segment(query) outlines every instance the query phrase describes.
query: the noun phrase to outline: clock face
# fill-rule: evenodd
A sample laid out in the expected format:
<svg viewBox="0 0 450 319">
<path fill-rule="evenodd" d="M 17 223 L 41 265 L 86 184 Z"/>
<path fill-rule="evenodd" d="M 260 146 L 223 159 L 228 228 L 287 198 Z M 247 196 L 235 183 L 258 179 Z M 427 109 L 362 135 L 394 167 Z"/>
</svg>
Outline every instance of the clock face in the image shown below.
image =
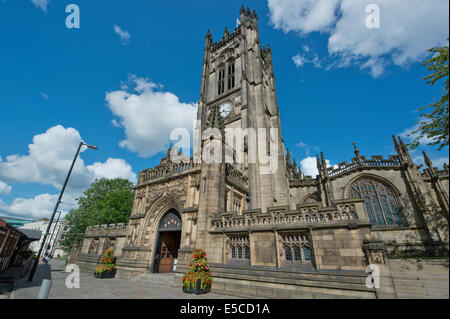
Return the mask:
<svg viewBox="0 0 450 319">
<path fill-rule="evenodd" d="M 219 111 L 222 117 L 224 118 L 229 115 L 232 109 L 232 108 L 231 104 L 227 103 L 223 103 L 219 108 Z"/>
</svg>

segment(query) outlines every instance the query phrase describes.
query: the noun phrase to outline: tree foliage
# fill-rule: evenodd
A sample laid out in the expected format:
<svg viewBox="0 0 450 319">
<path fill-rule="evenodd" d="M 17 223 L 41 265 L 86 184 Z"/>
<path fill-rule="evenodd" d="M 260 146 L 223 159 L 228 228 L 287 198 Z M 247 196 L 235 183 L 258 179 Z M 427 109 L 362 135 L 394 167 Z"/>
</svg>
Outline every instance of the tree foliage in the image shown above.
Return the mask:
<svg viewBox="0 0 450 319">
<path fill-rule="evenodd" d="M 426 67 L 431 73 L 423 79 L 427 81 L 427 84 L 434 85 L 440 80 L 444 79 L 444 92 L 440 99 L 426 106 L 419 108 L 419 110 L 426 108 L 431 108 L 430 112 L 428 113 L 421 114 L 421 121 L 417 122 L 418 127 L 416 130 L 409 134 L 409 136 L 414 136 L 414 140 L 408 145 L 413 149 L 417 147 L 421 138 L 425 137 L 433 140 L 427 145 L 437 145 L 439 150 L 449 145 L 449 71 L 448 67 L 449 59 L 449 46 L 448 46 L 429 49 L 428 51 L 435 54 L 434 56 L 424 62 L 423 66 L 429 65 Z"/>
<path fill-rule="evenodd" d="M 95 225 L 128 222 L 133 202 L 134 192 L 132 183 L 125 179 L 118 178 L 112 179 L 107 179 L 103 178 L 93 182 L 88 190 L 86 190 L 80 198 L 77 198 L 78 208 L 71 210 L 65 217 L 69 229 L 62 244 L 68 252 L 75 243 L 81 243 L 87 227 Z"/>
</svg>

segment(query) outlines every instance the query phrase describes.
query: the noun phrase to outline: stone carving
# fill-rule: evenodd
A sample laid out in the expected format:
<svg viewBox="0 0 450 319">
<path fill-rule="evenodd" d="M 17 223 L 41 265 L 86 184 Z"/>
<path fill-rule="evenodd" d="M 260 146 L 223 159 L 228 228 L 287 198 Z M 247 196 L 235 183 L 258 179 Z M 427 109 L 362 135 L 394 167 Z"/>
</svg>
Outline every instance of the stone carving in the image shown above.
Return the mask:
<svg viewBox="0 0 450 319">
<path fill-rule="evenodd" d="M 177 197 L 181 201 L 185 201 L 187 196 L 187 188 L 188 190 L 187 178 L 178 179 L 150 186 L 149 193 L 153 195 L 147 197 L 146 202 L 145 211 L 147 212 L 151 205 L 157 198 L 161 197 L 164 193 L 173 195 Z"/>
<path fill-rule="evenodd" d="M 290 224 L 321 223 L 357 220 L 356 207 L 352 204 L 347 204 L 343 205 L 338 205 L 338 209 L 335 211 L 320 212 L 317 207 L 301 209 L 300 211 L 288 212 L 284 210 L 276 210 L 272 211 L 268 214 L 260 214 L 256 212 L 243 212 L 243 216 L 231 213 L 223 213 L 221 217 L 212 220 L 212 224 L 214 228 L 242 227 L 245 226 L 260 226 L 267 225 Z"/>
<path fill-rule="evenodd" d="M 384 249 L 384 245 L 382 241 L 375 240 L 371 239 L 373 240 L 364 240 L 363 243 L 363 250 L 365 255 L 366 263 L 369 264 L 384 264 L 385 262 L 384 256 L 385 254 Z"/>
<path fill-rule="evenodd" d="M 95 239 L 93 239 L 89 248 L 89 254 L 97 254 L 98 247 L 99 241 L 96 237 Z"/>
</svg>

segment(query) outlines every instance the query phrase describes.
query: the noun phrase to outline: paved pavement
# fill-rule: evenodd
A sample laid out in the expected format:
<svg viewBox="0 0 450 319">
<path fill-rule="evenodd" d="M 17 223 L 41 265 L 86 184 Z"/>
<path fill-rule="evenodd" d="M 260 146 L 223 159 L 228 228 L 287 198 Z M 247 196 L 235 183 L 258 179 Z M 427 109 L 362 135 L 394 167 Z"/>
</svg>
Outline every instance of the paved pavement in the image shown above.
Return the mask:
<svg viewBox="0 0 450 319">
<path fill-rule="evenodd" d="M 65 272 L 65 262 L 58 260 L 51 260 L 49 264 L 39 264 L 33 282 L 27 282 L 28 276 L 22 278 L 16 282 L 16 287 L 11 297 L 15 299 L 36 299 L 38 295 L 43 279 L 52 279 L 52 285 L 48 299 L 230 299 L 239 297 L 218 293 L 210 293 L 199 295 L 182 293 L 181 285 L 175 285 L 173 281 L 173 274 L 148 274 L 142 275 L 133 279 L 121 279 L 117 278 L 109 279 L 101 279 L 95 278 L 93 274 L 80 273 L 80 288 L 74 288 L 70 289 L 66 287 L 66 279 L 69 274 Z"/>
</svg>

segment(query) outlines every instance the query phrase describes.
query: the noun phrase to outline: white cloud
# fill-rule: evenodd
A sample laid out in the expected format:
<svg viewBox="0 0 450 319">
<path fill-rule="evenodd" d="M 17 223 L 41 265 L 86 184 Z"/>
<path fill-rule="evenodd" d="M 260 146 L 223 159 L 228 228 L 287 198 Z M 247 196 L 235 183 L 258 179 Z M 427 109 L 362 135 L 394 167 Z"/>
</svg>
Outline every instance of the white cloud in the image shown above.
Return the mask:
<svg viewBox="0 0 450 319">
<path fill-rule="evenodd" d="M 284 32 L 295 31 L 305 34 L 315 31 L 327 31 L 336 18 L 335 12 L 340 0 L 268 0 L 268 5 L 270 13 L 270 19 L 276 29 L 282 29 Z"/>
<path fill-rule="evenodd" d="M 31 198 L 15 198 L 10 205 L 6 204 L 0 199 L 0 214 L 10 216 L 33 219 L 47 217 L 45 218 L 50 218 L 57 200 L 59 194 L 52 194 L 44 193 Z M 76 201 L 74 196 L 69 194 L 64 194 L 62 201 L 58 207 L 58 211 L 61 211 L 61 219 L 67 214 L 69 210 L 77 206 L 67 205 L 65 203 L 73 204 Z"/>
<path fill-rule="evenodd" d="M 130 35 L 128 31 L 122 29 L 117 25 L 113 25 L 113 29 L 115 33 L 119 35 L 120 39 L 122 44 L 125 45 L 129 44 L 131 36 Z"/>
<path fill-rule="evenodd" d="M 319 173 L 317 167 L 317 162 L 316 157 L 308 156 L 300 161 L 300 165 L 302 172 L 304 176 L 312 176 L 314 179 Z M 327 167 L 330 167 L 331 165 L 329 160 L 325 160 Z"/>
<path fill-rule="evenodd" d="M 302 66 L 307 63 L 312 63 L 315 67 L 320 68 L 322 68 L 322 63 L 319 57 L 316 53 L 311 52 L 310 48 L 308 47 L 302 49 L 306 52 L 302 56 L 300 53 L 293 57 L 292 58 L 293 61 L 297 68 Z"/>
<path fill-rule="evenodd" d="M 112 119 L 111 122 L 113 126 L 119 128 L 120 126 L 120 125 L 117 121 L 116 119 Z"/>
<path fill-rule="evenodd" d="M 47 99 L 49 98 L 48 95 L 42 92 L 40 93 L 41 97 L 45 100 L 49 100 Z"/>
<path fill-rule="evenodd" d="M 448 37 L 449 20 L 448 15 L 449 4 L 448 0 L 423 1 L 419 0 L 379 0 L 375 3 L 380 7 L 380 28 L 367 28 L 365 22 L 367 14 L 365 10 L 367 5 L 374 2 L 371 0 L 268 0 L 271 21 L 275 28 L 288 32 L 293 31 L 303 36 L 312 32 L 329 33 L 328 46 L 329 58 L 335 60 L 330 63 L 330 67 L 346 67 L 354 65 L 359 65 L 361 69 L 368 69 L 375 78 L 384 73 L 385 67 L 392 63 L 398 66 L 404 67 L 413 62 L 422 61 L 428 54 L 426 50 L 432 47 L 445 44 Z"/>
<path fill-rule="evenodd" d="M 430 158 L 431 162 L 432 160 L 433 167 L 436 167 L 442 170 L 444 163 L 449 164 L 449 157 L 440 157 L 436 158 Z M 412 159 L 414 163 L 418 165 L 423 164 L 424 166 L 424 159 L 422 155 L 418 156 L 417 156 Z"/>
<path fill-rule="evenodd" d="M 409 142 L 415 140 L 420 134 L 419 132 L 413 133 L 415 131 L 419 128 L 418 124 L 413 125 L 415 126 L 406 129 L 402 132 L 399 135 L 403 138 Z M 434 142 L 434 139 L 429 137 L 424 136 L 419 139 L 419 143 L 421 146 L 425 146 L 429 144 Z"/>
<path fill-rule="evenodd" d="M 305 63 L 306 62 L 304 57 L 299 54 L 295 55 L 297 56 L 292 57 L 292 59 L 294 63 L 297 66 L 295 67 L 300 67 L 304 65 Z"/>
<path fill-rule="evenodd" d="M 9 206 L 0 200 L 0 212 L 7 215 L 12 216 L 25 217 L 29 218 L 48 217 L 50 216 L 56 203 L 58 195 L 40 194 L 33 198 L 16 198 Z"/>
<path fill-rule="evenodd" d="M 0 182 L 0 194 L 8 195 L 11 191 L 12 187 L 9 185 L 1 181 Z"/>
<path fill-rule="evenodd" d="M 61 125 L 57 125 L 48 129 L 45 133 L 33 136 L 33 143 L 28 146 L 28 154 L 24 155 L 12 155 L 6 156 L 6 161 L 0 157 L 0 178 L 7 182 L 19 182 L 26 183 L 33 182 L 45 185 L 51 185 L 60 190 L 81 139 L 79 132 L 73 128 L 65 128 Z M 86 167 L 80 153 L 73 169 L 67 188 L 67 192 L 79 192 L 87 188 L 95 178 L 102 178 L 123 177 L 129 179 L 132 183 L 136 182 L 136 176 L 132 171 L 130 166 L 124 160 L 118 159 L 109 159 L 104 163 L 96 163 Z M 83 146 L 81 152 L 87 149 Z"/>
<path fill-rule="evenodd" d="M 130 180 L 131 182 L 135 183 L 137 182 L 137 178 L 136 174 L 132 170 L 132 168 L 125 160 L 121 159 L 108 158 L 105 163 L 97 162 L 91 165 L 87 166 L 87 170 L 89 171 L 98 178 L 116 178 L 118 177 Z"/>
<path fill-rule="evenodd" d="M 31 1 L 36 7 L 41 9 L 42 11 L 47 12 L 47 6 L 50 2 L 50 0 L 31 0 Z"/>
<path fill-rule="evenodd" d="M 124 127 L 126 138 L 119 143 L 121 147 L 126 148 L 142 157 L 149 157 L 165 150 L 169 143 L 170 132 L 175 128 L 185 128 L 192 132 L 193 121 L 196 117 L 197 107 L 197 103 L 182 103 L 177 96 L 169 92 L 157 91 L 161 86 L 143 78 L 133 75 L 129 77 L 130 86 L 134 86 L 135 94 L 126 86 L 122 85 L 122 90 L 107 92 L 105 97 L 108 106 L 112 113 L 119 118 L 120 126 Z"/>
</svg>

